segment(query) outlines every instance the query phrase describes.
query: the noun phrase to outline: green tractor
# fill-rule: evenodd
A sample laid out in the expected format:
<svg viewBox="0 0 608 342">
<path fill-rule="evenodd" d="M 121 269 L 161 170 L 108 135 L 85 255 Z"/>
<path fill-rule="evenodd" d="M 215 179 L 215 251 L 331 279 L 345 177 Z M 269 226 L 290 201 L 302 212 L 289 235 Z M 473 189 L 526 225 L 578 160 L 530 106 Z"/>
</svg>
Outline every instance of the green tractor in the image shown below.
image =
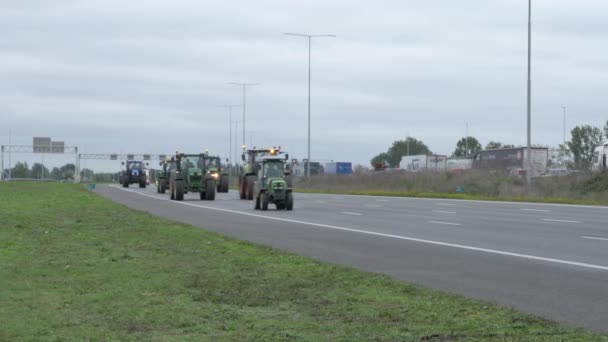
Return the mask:
<svg viewBox="0 0 608 342">
<path fill-rule="evenodd" d="M 242 156 L 243 164 L 240 169 L 239 180 L 239 197 L 243 200 L 252 200 L 254 196 L 253 186 L 258 177 L 257 173 L 261 164 L 262 159 L 266 157 L 275 157 L 285 152 L 280 152 L 280 146 L 279 148 L 257 149 L 244 150 Z"/>
<path fill-rule="evenodd" d="M 225 171 L 221 164 L 221 158 L 218 156 L 210 156 L 206 155 L 205 160 L 206 165 L 208 165 L 207 169 L 208 171 L 216 181 L 217 187 L 216 191 L 220 193 L 229 193 L 229 175 L 223 171 Z"/>
<path fill-rule="evenodd" d="M 257 164 L 257 178 L 254 183 L 253 188 L 253 195 L 255 202 L 254 209 L 267 211 L 270 202 L 276 205 L 277 210 L 293 210 L 293 197 L 292 188 L 288 186 L 285 175 L 285 165 L 287 158 L 273 157 L 263 157 Z"/>
<path fill-rule="evenodd" d="M 180 201 L 184 199 L 184 194 L 190 192 L 199 192 L 201 200 L 215 200 L 216 191 L 219 174 L 214 166 L 215 161 L 206 154 L 187 154 L 179 153 L 174 156 L 176 168 L 169 173 L 169 187 L 171 200 L 175 200 Z"/>
<path fill-rule="evenodd" d="M 173 156 L 172 158 L 161 161 L 160 164 L 162 168 L 158 174 L 157 179 L 157 193 L 161 193 L 164 194 L 169 187 L 169 176 L 171 172 L 176 169 L 176 164 L 175 159 Z"/>
</svg>

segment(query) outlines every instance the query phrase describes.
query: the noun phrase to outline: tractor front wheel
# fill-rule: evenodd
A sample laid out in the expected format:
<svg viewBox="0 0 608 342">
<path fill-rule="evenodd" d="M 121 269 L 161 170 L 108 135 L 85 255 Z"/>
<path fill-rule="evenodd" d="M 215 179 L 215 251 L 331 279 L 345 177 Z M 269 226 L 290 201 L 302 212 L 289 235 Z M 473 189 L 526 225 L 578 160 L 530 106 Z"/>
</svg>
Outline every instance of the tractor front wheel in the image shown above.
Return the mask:
<svg viewBox="0 0 608 342">
<path fill-rule="evenodd" d="M 246 178 L 247 190 L 246 194 L 248 200 L 252 200 L 253 198 L 253 185 L 255 181 L 255 176 L 247 176 Z"/>
<path fill-rule="evenodd" d="M 206 200 L 215 200 L 215 198 L 216 188 L 213 180 L 209 180 L 207 181 L 206 182 Z"/>
<path fill-rule="evenodd" d="M 178 201 L 183 201 L 184 197 L 184 186 L 182 181 L 176 181 L 175 184 L 175 199 Z"/>
<path fill-rule="evenodd" d="M 286 199 L 286 201 L 285 206 L 286 210 L 291 211 L 293 210 L 293 197 L 292 193 L 288 193 Z"/>
<path fill-rule="evenodd" d="M 268 199 L 268 195 L 265 193 L 263 193 L 261 194 L 260 195 L 261 208 L 263 211 L 267 211 L 268 210 L 268 206 L 269 202 Z"/>
</svg>

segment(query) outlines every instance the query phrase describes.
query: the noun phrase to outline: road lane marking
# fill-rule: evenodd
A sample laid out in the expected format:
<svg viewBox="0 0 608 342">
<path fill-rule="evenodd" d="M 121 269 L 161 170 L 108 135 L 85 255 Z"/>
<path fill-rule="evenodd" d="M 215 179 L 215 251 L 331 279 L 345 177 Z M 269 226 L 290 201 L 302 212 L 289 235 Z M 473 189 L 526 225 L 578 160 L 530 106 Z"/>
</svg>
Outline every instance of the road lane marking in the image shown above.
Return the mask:
<svg viewBox="0 0 608 342">
<path fill-rule="evenodd" d="M 342 212 L 342 214 L 351 215 L 358 216 L 362 216 L 362 214 L 361 213 L 351 212 Z"/>
<path fill-rule="evenodd" d="M 542 212 L 550 212 L 550 210 L 546 209 L 540 209 L 524 208 L 520 208 L 520 210 L 525 211 Z"/>
<path fill-rule="evenodd" d="M 170 201 L 171 203 L 184 205 L 211 210 L 253 217 L 282 222 L 292 223 L 333 230 L 355 233 L 372 236 L 396 239 L 400 240 L 453 248 L 517 258 L 544 262 L 604 271 L 608 271 L 608 266 L 599 265 L 561 259 L 551 258 L 532 255 L 466 245 L 417 238 L 399 235 L 389 234 L 359 229 L 349 228 L 284 218 L 269 216 L 247 212 L 199 205 L 192 203 L 173 201 L 165 197 L 159 197 L 119 187 L 112 187 L 112 188 L 163 201 Z"/>
<path fill-rule="evenodd" d="M 371 204 L 367 204 L 363 206 L 365 206 L 366 207 L 379 208 L 382 206 L 378 205 Z"/>
<path fill-rule="evenodd" d="M 608 238 L 595 237 L 587 236 L 581 236 L 582 239 L 597 240 L 604 241 L 608 241 Z"/>
<path fill-rule="evenodd" d="M 568 223 L 575 223 L 579 224 L 582 222 L 578 221 L 565 220 L 557 219 L 542 219 L 543 221 L 550 222 Z"/>
<path fill-rule="evenodd" d="M 429 223 L 443 225 L 457 226 L 461 226 L 461 224 L 457 223 L 444 222 L 436 221 L 426 221 Z"/>
<path fill-rule="evenodd" d="M 456 212 L 448 211 L 437 210 L 433 210 L 431 211 L 436 213 L 451 214 L 456 214 Z"/>
<path fill-rule="evenodd" d="M 457 199 L 452 199 L 446 198 L 442 199 L 427 197 L 415 197 L 393 196 L 356 195 L 350 194 L 344 194 L 345 197 L 363 198 L 367 199 L 372 198 L 376 198 L 383 199 L 383 198 L 395 200 L 396 199 L 406 201 L 434 201 L 441 200 L 447 202 L 463 203 L 465 204 L 469 203 L 499 205 L 515 205 L 520 206 L 525 205 L 536 206 L 559 207 L 568 207 L 580 209 L 591 209 L 608 210 L 608 205 L 586 205 L 570 204 L 550 203 L 509 201 L 495 200 L 497 201 L 483 200 Z M 316 193 L 309 195 L 313 196 L 332 196 L 333 194 Z M 303 192 L 298 194 L 304 194 Z"/>
</svg>

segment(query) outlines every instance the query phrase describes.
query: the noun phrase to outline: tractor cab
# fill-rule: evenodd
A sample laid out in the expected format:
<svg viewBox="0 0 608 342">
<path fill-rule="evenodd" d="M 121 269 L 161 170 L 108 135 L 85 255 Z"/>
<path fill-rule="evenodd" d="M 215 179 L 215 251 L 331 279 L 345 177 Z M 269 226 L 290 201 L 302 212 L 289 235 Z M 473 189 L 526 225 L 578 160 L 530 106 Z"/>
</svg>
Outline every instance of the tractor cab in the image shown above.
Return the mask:
<svg viewBox="0 0 608 342">
<path fill-rule="evenodd" d="M 262 180 L 262 184 L 265 185 L 269 180 L 278 178 L 282 179 L 285 173 L 285 164 L 283 159 L 275 158 L 264 158 L 258 166 L 259 168 L 258 174 L 258 178 Z"/>
</svg>

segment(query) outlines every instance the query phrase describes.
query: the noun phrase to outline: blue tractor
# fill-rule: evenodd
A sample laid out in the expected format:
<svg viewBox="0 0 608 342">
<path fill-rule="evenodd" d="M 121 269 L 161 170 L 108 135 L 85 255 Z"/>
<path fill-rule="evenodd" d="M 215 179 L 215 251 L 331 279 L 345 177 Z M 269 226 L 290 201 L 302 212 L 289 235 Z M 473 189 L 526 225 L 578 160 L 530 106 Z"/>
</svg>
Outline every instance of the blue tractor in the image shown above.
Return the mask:
<svg viewBox="0 0 608 342">
<path fill-rule="evenodd" d="M 145 188 L 147 183 L 146 175 L 145 170 L 145 165 L 149 165 L 141 161 L 131 160 L 127 160 L 126 163 L 124 162 L 121 164 L 126 165 L 126 170 L 123 170 L 121 173 L 120 181 L 123 187 L 126 188 L 131 184 L 139 184 L 139 188 Z"/>
</svg>

